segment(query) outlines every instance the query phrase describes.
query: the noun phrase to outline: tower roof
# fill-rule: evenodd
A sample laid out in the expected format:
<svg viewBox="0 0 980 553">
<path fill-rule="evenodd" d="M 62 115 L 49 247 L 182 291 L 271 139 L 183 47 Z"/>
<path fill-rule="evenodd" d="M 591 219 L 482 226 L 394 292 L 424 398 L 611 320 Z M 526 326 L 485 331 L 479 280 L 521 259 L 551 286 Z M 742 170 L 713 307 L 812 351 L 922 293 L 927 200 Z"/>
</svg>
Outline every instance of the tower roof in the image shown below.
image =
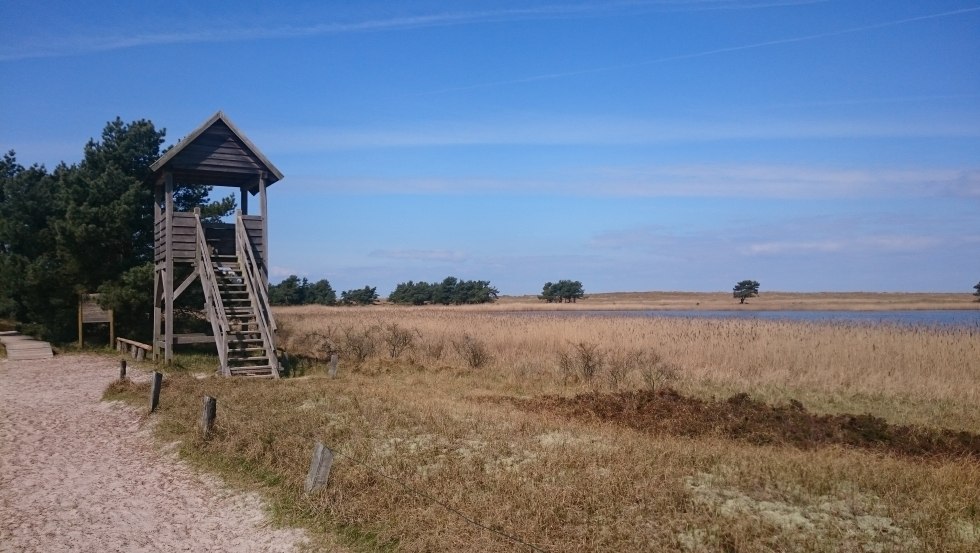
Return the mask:
<svg viewBox="0 0 980 553">
<path fill-rule="evenodd" d="M 258 192 L 259 177 L 263 175 L 267 186 L 282 179 L 283 175 L 235 125 L 222 111 L 218 111 L 201 125 L 180 141 L 151 165 L 150 181 L 160 183 L 165 172 L 172 172 L 176 181 L 188 184 L 200 184 L 216 186 L 245 187 L 253 194 Z"/>
</svg>

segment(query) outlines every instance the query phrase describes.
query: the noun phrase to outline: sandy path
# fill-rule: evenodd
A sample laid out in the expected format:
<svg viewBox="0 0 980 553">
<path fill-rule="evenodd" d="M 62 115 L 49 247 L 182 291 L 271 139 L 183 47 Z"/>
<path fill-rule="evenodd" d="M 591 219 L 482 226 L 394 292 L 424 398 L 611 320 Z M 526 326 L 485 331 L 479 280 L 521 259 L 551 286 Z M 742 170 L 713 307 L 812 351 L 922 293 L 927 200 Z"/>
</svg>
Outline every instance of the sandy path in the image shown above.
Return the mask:
<svg viewBox="0 0 980 553">
<path fill-rule="evenodd" d="M 66 355 L 42 361 L 0 361 L 0 552 L 169 552 L 174 551 L 283 552 L 300 550 L 306 533 L 292 529 L 276 529 L 269 525 L 258 496 L 230 491 L 214 478 L 195 471 L 156 446 L 133 407 L 99 401 L 103 390 L 118 374 L 118 366 L 109 358 L 80 355 Z"/>
</svg>

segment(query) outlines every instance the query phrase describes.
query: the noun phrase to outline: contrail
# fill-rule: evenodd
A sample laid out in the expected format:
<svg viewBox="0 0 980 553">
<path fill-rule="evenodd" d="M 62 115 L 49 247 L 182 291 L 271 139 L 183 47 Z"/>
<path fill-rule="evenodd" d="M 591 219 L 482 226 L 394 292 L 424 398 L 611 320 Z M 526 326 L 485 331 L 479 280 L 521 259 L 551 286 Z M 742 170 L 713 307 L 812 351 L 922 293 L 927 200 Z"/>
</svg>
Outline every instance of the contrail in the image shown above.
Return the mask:
<svg viewBox="0 0 980 553">
<path fill-rule="evenodd" d="M 572 71 L 543 74 L 516 79 L 488 82 L 449 88 L 420 93 L 418 95 L 434 95 L 492 87 L 511 84 L 519 84 L 635 68 L 662 63 L 710 56 L 726 53 L 808 41 L 901 25 L 914 22 L 951 16 L 980 11 L 980 6 L 973 7 L 883 22 L 833 31 L 721 48 L 663 57 L 649 60 Z"/>
<path fill-rule="evenodd" d="M 483 23 L 500 23 L 526 20 L 571 18 L 608 15 L 624 9 L 681 12 L 713 10 L 745 10 L 819 3 L 829 0 L 759 0 L 742 4 L 736 0 L 703 0 L 689 4 L 679 4 L 671 0 L 620 0 L 596 4 L 559 4 L 503 9 L 438 13 L 350 22 L 330 22 L 299 26 L 290 25 L 253 28 L 210 28 L 198 30 L 116 36 L 99 36 L 63 41 L 47 41 L 44 47 L 21 49 L 17 47 L 7 51 L 0 47 L 0 61 L 8 61 L 109 51 L 154 45 L 233 42 L 260 39 L 270 39 L 409 30 L 433 27 L 447 27 Z"/>
</svg>

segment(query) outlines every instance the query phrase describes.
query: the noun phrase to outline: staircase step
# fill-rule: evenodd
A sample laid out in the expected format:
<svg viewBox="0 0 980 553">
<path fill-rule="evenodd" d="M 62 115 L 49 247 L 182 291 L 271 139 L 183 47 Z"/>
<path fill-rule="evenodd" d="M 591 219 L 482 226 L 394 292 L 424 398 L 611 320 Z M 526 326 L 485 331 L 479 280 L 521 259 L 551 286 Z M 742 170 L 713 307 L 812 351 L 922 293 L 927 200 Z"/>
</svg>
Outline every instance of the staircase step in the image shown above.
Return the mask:
<svg viewBox="0 0 980 553">
<path fill-rule="evenodd" d="M 272 366 L 266 365 L 262 366 L 243 367 L 239 368 L 231 367 L 229 372 L 234 376 L 247 376 L 272 375 Z"/>
<path fill-rule="evenodd" d="M 269 371 L 272 369 L 271 365 L 266 364 L 264 365 L 258 365 L 235 367 L 230 367 L 230 371 L 234 373 L 256 372 Z"/>
<path fill-rule="evenodd" d="M 228 354 L 236 359 L 244 359 L 247 357 L 237 357 L 240 356 L 248 356 L 254 358 L 268 359 L 269 358 L 264 347 L 260 347 L 258 348 L 228 348 Z"/>
<path fill-rule="evenodd" d="M 229 357 L 227 361 L 232 361 L 236 362 L 243 363 L 258 361 L 263 361 L 267 363 L 270 357 L 266 356 L 259 356 L 257 357 Z"/>
</svg>

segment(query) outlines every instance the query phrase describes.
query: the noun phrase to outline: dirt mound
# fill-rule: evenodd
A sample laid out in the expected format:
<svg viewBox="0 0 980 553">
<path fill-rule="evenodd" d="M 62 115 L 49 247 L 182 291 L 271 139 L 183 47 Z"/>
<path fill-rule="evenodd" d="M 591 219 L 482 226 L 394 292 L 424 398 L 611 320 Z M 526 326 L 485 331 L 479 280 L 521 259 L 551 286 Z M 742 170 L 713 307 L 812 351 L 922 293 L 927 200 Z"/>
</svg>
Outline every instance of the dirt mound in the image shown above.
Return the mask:
<svg viewBox="0 0 980 553">
<path fill-rule="evenodd" d="M 747 394 L 737 394 L 725 400 L 705 400 L 684 396 L 671 389 L 655 391 L 631 391 L 612 394 L 589 393 L 570 398 L 550 396 L 528 399 L 509 398 L 511 402 L 525 410 L 556 413 L 569 418 L 583 418 L 613 423 L 649 433 L 694 437 L 717 436 L 757 444 L 786 445 L 805 449 L 836 444 L 916 457 L 969 457 L 980 460 L 980 434 L 909 426 L 892 425 L 870 414 L 856 415 L 849 414 L 819 415 L 809 413 L 800 402 L 793 400 L 787 405 L 771 405 L 751 399 Z"/>
</svg>

